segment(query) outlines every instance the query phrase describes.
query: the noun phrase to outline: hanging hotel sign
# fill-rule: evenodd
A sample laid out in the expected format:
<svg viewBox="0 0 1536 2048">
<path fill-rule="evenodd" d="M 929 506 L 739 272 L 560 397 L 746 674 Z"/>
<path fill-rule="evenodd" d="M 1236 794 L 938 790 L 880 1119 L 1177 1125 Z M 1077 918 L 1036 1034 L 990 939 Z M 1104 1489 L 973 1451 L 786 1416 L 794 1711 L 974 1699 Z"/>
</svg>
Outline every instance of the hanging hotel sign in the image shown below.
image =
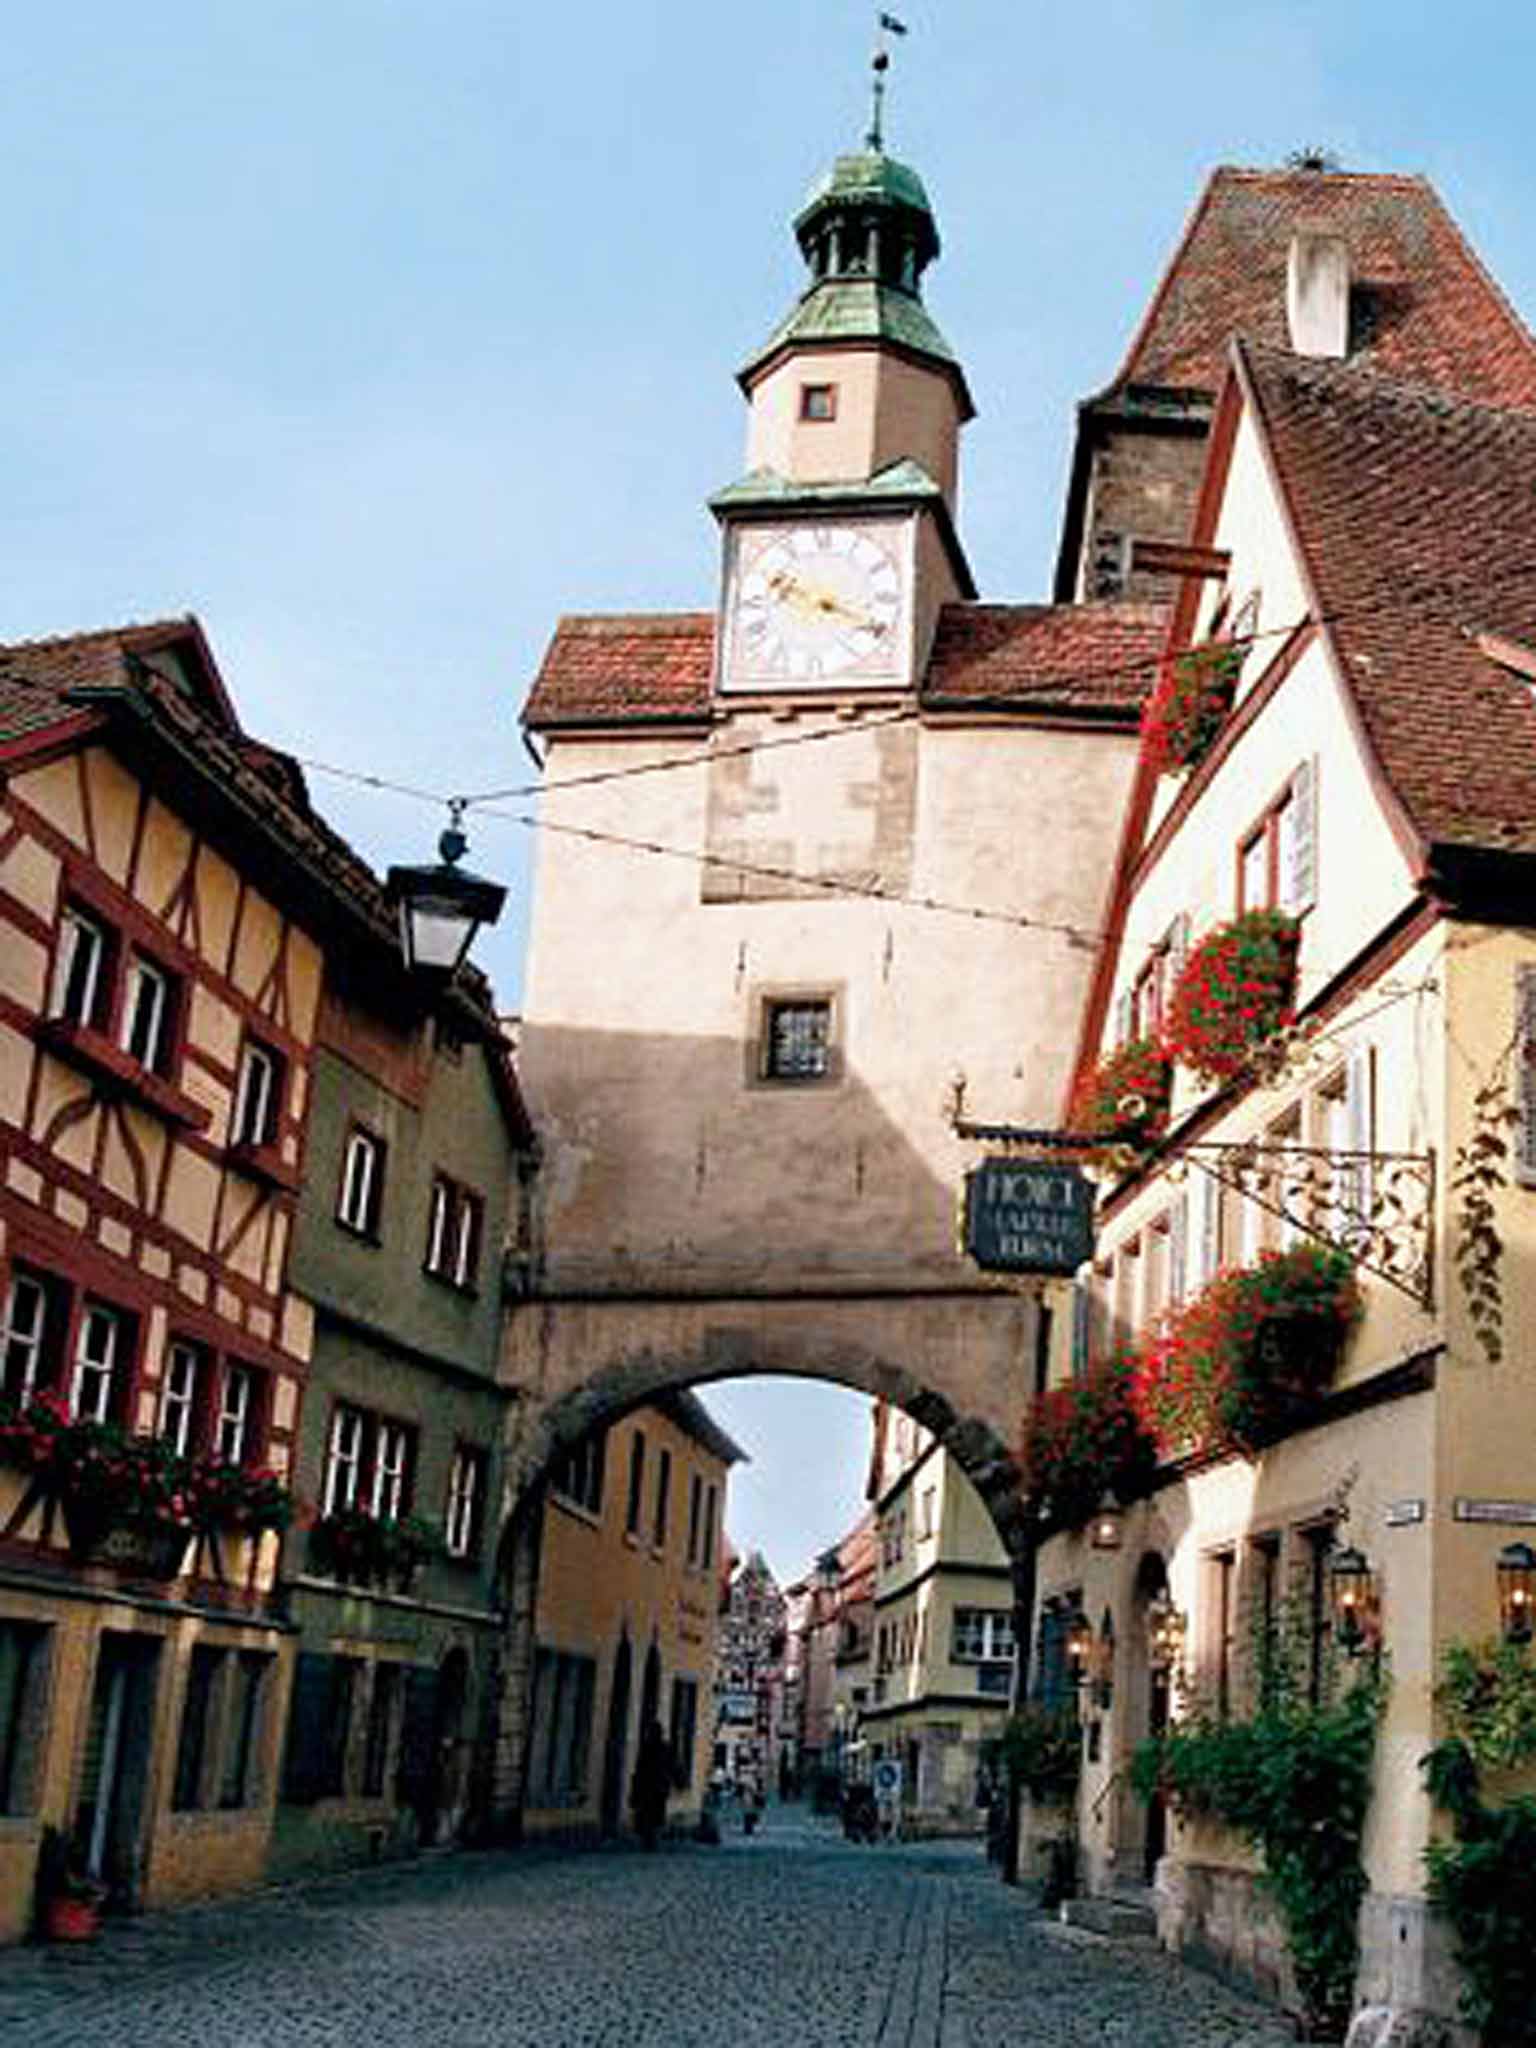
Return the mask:
<svg viewBox="0 0 1536 2048">
<path fill-rule="evenodd" d="M 985 1270 L 1068 1276 L 1092 1256 L 1094 1188 L 1079 1167 L 1050 1160 L 1003 1156 L 983 1160 L 965 1176 L 965 1250 Z"/>
</svg>

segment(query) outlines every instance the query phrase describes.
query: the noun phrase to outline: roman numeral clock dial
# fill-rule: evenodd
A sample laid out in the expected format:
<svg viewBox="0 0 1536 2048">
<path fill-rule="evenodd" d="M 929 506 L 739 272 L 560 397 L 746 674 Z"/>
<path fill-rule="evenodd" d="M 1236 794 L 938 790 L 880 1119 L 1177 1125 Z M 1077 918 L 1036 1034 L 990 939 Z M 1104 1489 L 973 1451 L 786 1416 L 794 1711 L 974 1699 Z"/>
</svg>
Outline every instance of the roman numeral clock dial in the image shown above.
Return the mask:
<svg viewBox="0 0 1536 2048">
<path fill-rule="evenodd" d="M 853 681 L 884 682 L 903 678 L 906 652 L 905 533 L 897 524 L 843 523 L 745 527 L 737 530 L 727 594 L 725 684 L 733 688 L 814 686 Z"/>
</svg>

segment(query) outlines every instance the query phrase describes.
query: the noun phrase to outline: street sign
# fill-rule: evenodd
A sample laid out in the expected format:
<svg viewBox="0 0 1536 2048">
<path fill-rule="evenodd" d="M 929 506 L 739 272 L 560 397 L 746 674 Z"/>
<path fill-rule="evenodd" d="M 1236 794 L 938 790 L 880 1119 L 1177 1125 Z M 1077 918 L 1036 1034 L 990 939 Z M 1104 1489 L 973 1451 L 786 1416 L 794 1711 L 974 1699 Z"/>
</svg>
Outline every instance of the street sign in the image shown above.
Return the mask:
<svg viewBox="0 0 1536 2048">
<path fill-rule="evenodd" d="M 893 1802 L 900 1798 L 902 1782 L 902 1766 L 899 1759 L 881 1759 L 871 1767 L 871 1784 L 877 1799 L 883 1802 Z"/>
<path fill-rule="evenodd" d="M 1094 1190 L 1079 1166 L 1055 1161 L 1004 1156 L 985 1159 L 966 1175 L 965 1242 L 968 1255 L 985 1270 L 1069 1276 L 1092 1255 Z"/>
</svg>

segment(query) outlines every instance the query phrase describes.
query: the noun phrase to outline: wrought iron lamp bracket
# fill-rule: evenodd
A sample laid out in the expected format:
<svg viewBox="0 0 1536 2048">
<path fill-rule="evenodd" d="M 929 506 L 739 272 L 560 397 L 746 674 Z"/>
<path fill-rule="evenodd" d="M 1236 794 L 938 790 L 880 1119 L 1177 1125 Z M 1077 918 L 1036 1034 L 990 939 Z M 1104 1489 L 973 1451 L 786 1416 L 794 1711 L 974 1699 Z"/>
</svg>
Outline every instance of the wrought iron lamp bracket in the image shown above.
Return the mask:
<svg viewBox="0 0 1536 2048">
<path fill-rule="evenodd" d="M 1258 1141 L 1196 1141 L 1181 1148 L 1179 1156 L 1206 1171 L 1213 1179 L 1305 1236 L 1349 1253 L 1355 1262 L 1427 1310 L 1433 1306 L 1432 1226 L 1435 1194 L 1435 1154 L 1340 1150 Z"/>
</svg>

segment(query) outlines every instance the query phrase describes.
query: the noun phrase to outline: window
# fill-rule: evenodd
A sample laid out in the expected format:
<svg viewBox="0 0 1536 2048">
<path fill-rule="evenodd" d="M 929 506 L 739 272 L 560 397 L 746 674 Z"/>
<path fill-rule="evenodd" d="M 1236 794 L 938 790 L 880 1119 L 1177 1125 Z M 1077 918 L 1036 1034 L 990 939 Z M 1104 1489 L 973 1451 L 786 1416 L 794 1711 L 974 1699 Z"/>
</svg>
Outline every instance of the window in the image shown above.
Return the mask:
<svg viewBox="0 0 1536 2048">
<path fill-rule="evenodd" d="M 256 1039 L 248 1039 L 243 1049 L 238 1079 L 231 1143 L 253 1147 L 271 1144 L 277 1135 L 282 1086 L 283 1064 L 279 1054 Z"/>
<path fill-rule="evenodd" d="M 675 1781 L 679 1789 L 685 1789 L 692 1784 L 697 1731 L 698 1698 L 699 1688 L 696 1679 L 675 1677 L 672 1685 L 670 1727 L 670 1741 Z"/>
<path fill-rule="evenodd" d="M 936 1515 L 937 1489 L 931 1486 L 923 1490 L 921 1498 L 921 1507 L 920 1536 L 924 1539 L 930 1539 L 934 1536 L 936 1528 Z"/>
<path fill-rule="evenodd" d="M 433 1179 L 429 1211 L 426 1271 L 466 1290 L 473 1285 L 479 1256 L 483 1222 L 483 1197 L 440 1174 Z"/>
<path fill-rule="evenodd" d="M 110 938 L 104 923 L 72 904 L 63 911 L 50 1005 L 50 1015 L 77 1024 L 99 1028 L 106 1019 L 110 998 Z"/>
<path fill-rule="evenodd" d="M 660 1551 L 665 1547 L 668 1531 L 672 1454 L 669 1448 L 663 1447 L 659 1449 L 652 1540 L 653 1549 Z"/>
<path fill-rule="evenodd" d="M 364 1797 L 377 1798 L 384 1793 L 391 1750 L 394 1742 L 402 1696 L 402 1672 L 399 1663 L 381 1662 L 375 1665 L 368 1709 L 362 1776 L 360 1791 Z"/>
<path fill-rule="evenodd" d="M 204 1804 L 204 1776 L 216 1686 L 226 1652 L 204 1645 L 197 1645 L 191 1650 L 178 1744 L 172 1803 L 177 1810 L 191 1810 Z"/>
<path fill-rule="evenodd" d="M 1310 760 L 1299 767 L 1282 792 L 1238 844 L 1238 909 L 1277 908 L 1299 916 L 1315 900 L 1316 838 L 1316 772 Z"/>
<path fill-rule="evenodd" d="M 382 1201 L 385 1147 L 378 1137 L 366 1129 L 354 1127 L 348 1136 L 344 1150 L 341 1180 L 336 1213 L 338 1222 L 351 1231 L 369 1238 L 377 1237 Z"/>
<path fill-rule="evenodd" d="M 1270 1706 L 1276 1703 L 1280 1678 L 1281 1628 L 1280 1586 L 1280 1539 L 1272 1534 L 1253 1539 L 1251 1550 L 1254 1575 L 1253 1604 L 1253 1642 L 1257 1665 L 1257 1695 L 1260 1706 Z"/>
<path fill-rule="evenodd" d="M 625 1531 L 631 1537 L 638 1537 L 641 1524 L 646 1443 L 644 1432 L 636 1428 L 631 1439 Z"/>
<path fill-rule="evenodd" d="M 225 1744 L 219 1804 L 227 1810 L 256 1804 L 257 1790 L 255 1765 L 265 1705 L 268 1675 L 273 1661 L 268 1653 L 241 1652 L 235 1660 L 233 1671 L 233 1694 L 225 1730 Z"/>
<path fill-rule="evenodd" d="M 328 1695 L 323 1725 L 323 1739 L 316 1759 L 318 1788 L 322 1796 L 341 1796 L 346 1790 L 347 1764 L 361 1660 L 347 1656 L 336 1656 L 330 1659 Z"/>
<path fill-rule="evenodd" d="M 397 1520 L 405 1508 L 407 1471 L 411 1433 L 401 1423 L 380 1419 L 375 1422 L 373 1463 L 370 1511 L 377 1519 Z"/>
<path fill-rule="evenodd" d="M 1003 1662 L 1013 1660 L 1015 1647 L 1011 1610 L 956 1607 L 953 1617 L 951 1659 L 957 1662 Z"/>
<path fill-rule="evenodd" d="M 47 1380 L 47 1347 L 50 1336 L 50 1288 L 41 1276 L 17 1268 L 12 1275 L 6 1305 L 0 1392 L 6 1400 L 21 1405 Z"/>
<path fill-rule="evenodd" d="M 686 1560 L 689 1567 L 694 1567 L 698 1563 L 703 1514 L 703 1483 L 701 1475 L 695 1472 L 690 1477 L 688 1530 Z"/>
<path fill-rule="evenodd" d="M 605 1474 L 607 1430 L 599 1428 L 565 1451 L 552 1465 L 549 1485 L 555 1494 L 595 1515 L 601 1510 Z"/>
<path fill-rule="evenodd" d="M 42 1727 L 41 1692 L 49 1633 L 47 1626 L 3 1619 L 0 1623 L 0 1814 L 14 1814 L 28 1810 L 31 1798 L 31 1766 Z"/>
<path fill-rule="evenodd" d="M 807 422 L 829 422 L 837 417 L 837 388 L 834 384 L 812 383 L 800 386 L 800 420 Z"/>
<path fill-rule="evenodd" d="M 479 1549 L 482 1520 L 482 1505 L 486 1490 L 487 1453 L 477 1447 L 461 1444 L 455 1450 L 450 1470 L 444 1538 L 448 1556 L 463 1560 L 472 1557 Z"/>
<path fill-rule="evenodd" d="M 142 955 L 135 955 L 129 968 L 121 1031 L 121 1048 L 147 1071 L 163 1074 L 169 1070 L 174 1036 L 175 1010 L 175 982 L 166 971 Z"/>
<path fill-rule="evenodd" d="M 711 1483 L 706 1486 L 703 1543 L 701 1562 L 706 1569 L 714 1565 L 716 1550 L 716 1535 L 718 1508 L 718 1492 L 715 1484 Z"/>
<path fill-rule="evenodd" d="M 258 1374 L 253 1368 L 231 1362 L 225 1366 L 213 1436 L 214 1455 L 225 1463 L 238 1464 L 246 1459 L 254 1440 L 258 1382 Z"/>
<path fill-rule="evenodd" d="M 120 1367 L 125 1361 L 130 1347 L 127 1340 L 127 1319 L 118 1311 L 96 1303 L 87 1303 L 81 1316 L 77 1337 L 70 1401 L 71 1412 L 79 1420 L 102 1422 L 110 1420 L 118 1403 Z"/>
<path fill-rule="evenodd" d="M 194 1428 L 197 1405 L 206 1370 L 206 1357 L 196 1345 L 178 1340 L 169 1346 L 161 1388 L 158 1433 L 178 1455 L 185 1456 L 195 1447 Z"/>
<path fill-rule="evenodd" d="M 801 1082 L 825 1079 L 831 1075 L 832 1002 L 827 998 L 767 1001 L 763 1021 L 763 1078 L 776 1081 Z"/>
<path fill-rule="evenodd" d="M 1232 1705 L 1233 1663 L 1235 1628 L 1235 1552 L 1228 1550 L 1213 1555 L 1210 1560 L 1210 1579 L 1211 1599 L 1210 1634 L 1215 1680 L 1214 1690 L 1217 1716 L 1224 1720 L 1230 1716 Z"/>
</svg>

